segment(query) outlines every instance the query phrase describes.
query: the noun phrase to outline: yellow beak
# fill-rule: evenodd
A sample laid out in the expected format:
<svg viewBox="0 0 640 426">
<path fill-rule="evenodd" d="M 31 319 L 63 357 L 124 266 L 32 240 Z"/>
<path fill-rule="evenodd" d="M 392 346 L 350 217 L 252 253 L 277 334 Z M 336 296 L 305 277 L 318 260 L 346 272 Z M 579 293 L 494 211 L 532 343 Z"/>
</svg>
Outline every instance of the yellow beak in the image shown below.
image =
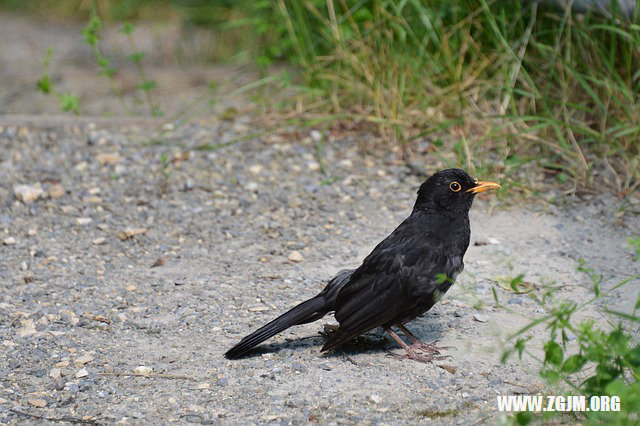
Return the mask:
<svg viewBox="0 0 640 426">
<path fill-rule="evenodd" d="M 497 183 L 488 181 L 477 181 L 476 186 L 466 191 L 474 194 L 484 192 L 490 190 L 496 189 L 500 189 L 501 185 Z"/>
</svg>

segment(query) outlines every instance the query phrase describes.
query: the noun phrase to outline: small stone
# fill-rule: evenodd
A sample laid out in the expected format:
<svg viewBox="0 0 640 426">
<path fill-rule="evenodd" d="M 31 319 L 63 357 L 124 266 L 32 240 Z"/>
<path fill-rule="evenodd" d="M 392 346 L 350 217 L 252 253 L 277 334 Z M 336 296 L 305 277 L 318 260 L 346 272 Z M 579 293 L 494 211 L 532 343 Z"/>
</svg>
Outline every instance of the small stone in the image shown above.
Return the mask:
<svg viewBox="0 0 640 426">
<path fill-rule="evenodd" d="M 318 142 L 322 140 L 323 138 L 323 136 L 321 132 L 317 130 L 313 129 L 315 130 L 311 130 L 310 135 L 312 139 L 314 142 Z"/>
<path fill-rule="evenodd" d="M 118 238 L 124 241 L 138 235 L 141 235 L 146 234 L 147 230 L 146 228 L 128 228 L 118 234 Z"/>
<path fill-rule="evenodd" d="M 38 398 L 40 399 L 29 399 L 28 402 L 31 405 L 35 407 L 42 408 L 46 407 L 47 405 L 47 404 L 46 400 L 42 399 Z"/>
<path fill-rule="evenodd" d="M 37 235 L 37 228 L 35 227 L 31 227 L 33 228 L 29 228 L 27 234 L 29 236 L 33 236 Z"/>
<path fill-rule="evenodd" d="M 200 383 L 194 388 L 199 389 L 209 389 L 210 387 L 210 383 L 204 382 L 202 383 Z"/>
<path fill-rule="evenodd" d="M 94 360 L 94 358 L 90 355 L 84 355 L 74 360 L 73 362 L 76 367 L 80 367 Z"/>
<path fill-rule="evenodd" d="M 170 397 L 169 396 L 168 401 L 171 404 L 175 404 L 177 402 L 176 398 L 172 397 Z"/>
<path fill-rule="evenodd" d="M 65 190 L 63 186 L 59 183 L 56 183 L 52 185 L 51 186 L 48 190 L 49 195 L 52 199 L 56 199 L 61 197 L 65 195 Z"/>
<path fill-rule="evenodd" d="M 55 367 L 51 369 L 49 373 L 49 377 L 54 378 L 52 379 L 57 379 L 61 377 L 61 369 Z"/>
<path fill-rule="evenodd" d="M 259 164 L 254 164 L 256 165 L 253 165 L 248 168 L 249 172 L 255 175 L 259 174 L 263 169 L 263 166 Z"/>
<path fill-rule="evenodd" d="M 314 172 L 319 170 L 320 169 L 320 165 L 318 162 L 314 161 L 311 161 L 307 163 L 307 167 L 309 171 Z"/>
<path fill-rule="evenodd" d="M 104 237 L 99 237 L 95 239 L 92 242 L 93 245 L 101 245 L 105 244 L 106 240 Z"/>
<path fill-rule="evenodd" d="M 93 220 L 92 218 L 88 217 L 80 217 L 76 219 L 77 224 L 80 225 L 86 225 L 92 222 Z"/>
<path fill-rule="evenodd" d="M 19 337 L 25 337 L 30 336 L 36 333 L 35 322 L 31 319 L 27 319 L 22 322 L 23 327 L 17 330 L 17 333 Z"/>
<path fill-rule="evenodd" d="M 256 191 L 258 188 L 258 184 L 255 182 L 249 182 L 244 186 L 247 191 Z"/>
<path fill-rule="evenodd" d="M 32 203 L 46 194 L 39 183 L 35 185 L 16 185 L 14 188 L 14 194 L 17 199 L 22 202 L 26 204 Z"/>
<path fill-rule="evenodd" d="M 75 375 L 76 378 L 82 378 L 88 376 L 89 374 L 88 370 L 86 368 L 82 368 L 82 369 L 78 371 Z"/>
<path fill-rule="evenodd" d="M 304 259 L 301 253 L 297 251 L 292 251 L 289 255 L 287 260 L 298 263 L 304 261 Z"/>
<path fill-rule="evenodd" d="M 381 403 L 383 400 L 384 399 L 380 396 L 376 394 L 372 394 L 368 396 L 369 401 L 374 403 L 377 404 Z"/>
<path fill-rule="evenodd" d="M 120 156 L 116 153 L 101 153 L 96 156 L 96 160 L 102 165 L 114 165 L 120 160 Z"/>
<path fill-rule="evenodd" d="M 3 240 L 3 244 L 8 246 L 9 245 L 15 245 L 16 243 L 16 242 L 15 238 L 11 237 L 8 237 Z"/>
<path fill-rule="evenodd" d="M 133 373 L 137 375 L 146 376 L 147 376 L 151 374 L 153 370 L 151 367 L 141 365 L 141 366 L 136 367 L 133 369 Z"/>
<path fill-rule="evenodd" d="M 489 319 L 487 315 L 478 314 L 474 314 L 473 318 L 477 321 L 483 323 L 487 322 Z"/>
</svg>

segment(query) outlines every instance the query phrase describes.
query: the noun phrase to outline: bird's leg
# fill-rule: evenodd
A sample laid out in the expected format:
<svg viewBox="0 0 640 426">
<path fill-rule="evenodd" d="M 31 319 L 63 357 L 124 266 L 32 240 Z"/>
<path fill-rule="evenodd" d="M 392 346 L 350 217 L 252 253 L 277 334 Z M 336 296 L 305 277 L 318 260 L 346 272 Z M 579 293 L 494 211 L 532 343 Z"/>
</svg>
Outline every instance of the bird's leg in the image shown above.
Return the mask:
<svg viewBox="0 0 640 426">
<path fill-rule="evenodd" d="M 425 343 L 420 340 L 403 325 L 401 324 L 395 324 L 410 340 L 412 344 L 411 348 L 425 351 L 431 355 L 439 355 L 441 350 L 450 348 L 446 346 L 442 347 L 439 347 L 434 344 L 437 342 L 431 343 Z"/>
<path fill-rule="evenodd" d="M 387 327 L 382 327 L 407 353 L 404 357 L 420 362 L 428 363 L 434 360 L 444 359 L 443 357 L 433 356 L 433 354 L 422 355 L 417 353 L 400 338 L 391 328 Z"/>
</svg>

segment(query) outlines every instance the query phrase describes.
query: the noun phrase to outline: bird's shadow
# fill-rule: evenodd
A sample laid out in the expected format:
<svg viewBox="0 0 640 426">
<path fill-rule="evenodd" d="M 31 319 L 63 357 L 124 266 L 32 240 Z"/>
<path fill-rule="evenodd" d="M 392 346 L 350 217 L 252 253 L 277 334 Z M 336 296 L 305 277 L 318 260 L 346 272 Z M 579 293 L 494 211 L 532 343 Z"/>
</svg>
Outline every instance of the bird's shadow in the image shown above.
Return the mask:
<svg viewBox="0 0 640 426">
<path fill-rule="evenodd" d="M 325 357 L 329 358 L 347 356 L 365 353 L 376 354 L 374 353 L 388 352 L 399 347 L 387 334 L 381 331 L 371 331 L 342 344 L 339 348 L 322 354 Z M 283 342 L 272 343 L 258 346 L 245 355 L 240 358 L 247 359 L 261 356 L 265 354 L 276 353 L 287 349 L 295 351 L 296 349 L 323 346 L 327 340 L 325 333 L 319 332 L 318 335 L 308 336 L 295 339 L 287 339 Z M 421 321 L 414 323 L 415 335 L 424 342 L 433 342 L 441 339 L 444 335 L 443 324 L 439 321 L 435 321 L 432 316 L 427 324 Z M 408 339 L 403 339 L 408 343 Z"/>
</svg>

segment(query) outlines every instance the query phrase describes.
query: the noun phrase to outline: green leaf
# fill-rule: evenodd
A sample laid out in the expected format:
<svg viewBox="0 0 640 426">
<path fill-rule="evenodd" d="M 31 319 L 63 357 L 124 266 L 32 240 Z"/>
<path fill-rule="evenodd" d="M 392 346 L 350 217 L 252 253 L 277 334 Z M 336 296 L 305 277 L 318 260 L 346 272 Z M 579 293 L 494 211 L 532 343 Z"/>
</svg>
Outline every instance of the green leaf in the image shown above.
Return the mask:
<svg viewBox="0 0 640 426">
<path fill-rule="evenodd" d="M 63 93 L 60 97 L 60 106 L 62 110 L 66 112 L 71 111 L 75 113 L 75 114 L 79 114 L 79 101 L 78 97 L 74 94 L 68 93 Z"/>
<path fill-rule="evenodd" d="M 437 284 L 440 285 L 446 282 L 450 282 L 452 281 L 450 277 L 449 278 L 446 274 L 438 273 L 440 274 L 436 274 Z"/>
<path fill-rule="evenodd" d="M 128 56 L 128 60 L 133 63 L 137 63 L 135 64 L 141 63 L 145 56 L 145 53 L 140 51 L 135 51 L 137 52 L 134 52 Z"/>
<path fill-rule="evenodd" d="M 84 35 L 85 39 L 89 45 L 93 46 L 97 44 L 100 38 L 100 34 L 99 33 L 102 23 L 100 19 L 97 15 L 93 15 L 86 26 L 82 30 L 82 34 Z"/>
<path fill-rule="evenodd" d="M 560 366 L 563 360 L 564 352 L 562 348 L 559 344 L 554 341 L 550 341 L 545 344 L 545 362 L 553 365 Z"/>
<path fill-rule="evenodd" d="M 640 345 L 639 345 L 634 348 L 625 354 L 624 358 L 628 363 L 637 368 L 640 367 Z"/>
<path fill-rule="evenodd" d="M 128 22 L 125 22 L 120 30 L 120 32 L 125 33 L 123 34 L 129 35 L 133 33 L 135 29 L 135 27 L 132 23 Z"/>
<path fill-rule="evenodd" d="M 157 82 L 154 80 L 147 80 L 138 84 L 137 87 L 140 90 L 147 92 L 152 90 L 157 87 Z"/>
<path fill-rule="evenodd" d="M 47 94 L 51 93 L 52 87 L 52 85 L 48 74 L 46 72 L 42 77 L 37 83 L 37 90 L 41 91 L 42 93 Z"/>
<path fill-rule="evenodd" d="M 492 291 L 494 299 L 496 303 L 496 305 L 500 305 L 497 293 L 494 287 L 492 287 Z"/>
<path fill-rule="evenodd" d="M 219 90 L 220 84 L 217 82 L 213 80 L 210 80 L 208 83 L 208 88 L 211 92 L 215 93 Z"/>
<path fill-rule="evenodd" d="M 569 357 L 565 361 L 562 366 L 561 371 L 567 373 L 574 373 L 578 371 L 583 367 L 586 362 L 586 360 L 582 355 L 578 354 Z"/>
<path fill-rule="evenodd" d="M 515 420 L 516 424 L 521 425 L 526 425 L 530 423 L 533 419 L 533 414 L 527 411 L 523 411 L 518 413 L 515 415 Z"/>
</svg>

